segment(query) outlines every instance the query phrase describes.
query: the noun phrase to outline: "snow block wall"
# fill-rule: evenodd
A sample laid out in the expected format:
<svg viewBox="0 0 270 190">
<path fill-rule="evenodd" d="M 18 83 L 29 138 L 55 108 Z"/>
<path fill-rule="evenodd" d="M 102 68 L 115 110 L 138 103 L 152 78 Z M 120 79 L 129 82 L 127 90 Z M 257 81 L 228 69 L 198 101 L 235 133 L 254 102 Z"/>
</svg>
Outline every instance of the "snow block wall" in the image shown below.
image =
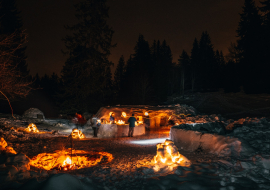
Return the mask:
<svg viewBox="0 0 270 190">
<path fill-rule="evenodd" d="M 128 136 L 129 128 L 129 126 L 127 125 L 118 125 L 117 128 L 117 136 L 120 137 Z M 145 126 L 144 124 L 142 125 L 135 126 L 133 136 L 137 136 L 145 134 Z"/>
<path fill-rule="evenodd" d="M 100 138 L 120 137 L 128 136 L 129 128 L 129 126 L 128 125 L 124 125 L 108 124 L 101 124 L 101 126 L 99 128 L 97 136 Z M 137 136 L 145 134 L 145 125 L 137 125 L 139 126 L 135 126 L 133 136 Z"/>
<path fill-rule="evenodd" d="M 183 149 L 189 151 L 194 151 L 200 148 L 205 151 L 214 154 L 221 156 L 238 156 L 236 157 L 243 156 L 251 156 L 251 154 L 255 152 L 254 151 L 247 143 L 243 142 L 242 142 L 237 138 L 230 137 L 228 136 L 224 136 L 213 134 L 204 134 L 200 132 L 182 129 L 177 126 L 175 126 L 171 128 L 170 133 L 170 138 L 175 144 L 178 148 L 179 150 Z"/>
</svg>

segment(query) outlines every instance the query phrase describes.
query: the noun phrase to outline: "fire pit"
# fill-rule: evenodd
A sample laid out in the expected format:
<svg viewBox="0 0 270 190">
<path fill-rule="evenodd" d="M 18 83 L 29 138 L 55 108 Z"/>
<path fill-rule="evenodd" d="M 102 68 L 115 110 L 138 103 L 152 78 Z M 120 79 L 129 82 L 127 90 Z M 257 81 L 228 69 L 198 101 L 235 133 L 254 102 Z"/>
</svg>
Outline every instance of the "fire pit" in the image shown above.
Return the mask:
<svg viewBox="0 0 270 190">
<path fill-rule="evenodd" d="M 56 153 L 43 153 L 39 154 L 31 159 L 30 164 L 32 166 L 43 169 L 48 170 L 56 169 L 59 170 L 71 170 L 84 168 L 91 167 L 95 165 L 96 165 L 102 161 L 109 162 L 111 162 L 113 158 L 112 154 L 105 152 L 100 152 L 77 150 L 72 150 L 72 155 L 71 153 L 71 149 L 67 149 L 69 150 L 58 150 L 54 152 Z"/>
</svg>

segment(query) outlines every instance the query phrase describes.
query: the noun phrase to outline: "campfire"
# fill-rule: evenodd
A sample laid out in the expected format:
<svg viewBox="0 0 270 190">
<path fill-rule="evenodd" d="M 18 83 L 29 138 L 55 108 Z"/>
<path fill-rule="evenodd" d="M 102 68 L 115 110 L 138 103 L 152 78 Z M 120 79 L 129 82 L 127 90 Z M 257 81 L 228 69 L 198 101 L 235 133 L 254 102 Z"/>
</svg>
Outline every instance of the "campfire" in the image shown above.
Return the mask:
<svg viewBox="0 0 270 190">
<path fill-rule="evenodd" d="M 54 169 L 61 170 L 66 170 L 64 171 L 90 167 L 96 165 L 102 161 L 107 162 L 111 162 L 113 158 L 112 154 L 105 152 L 95 152 L 93 151 L 89 152 L 81 150 L 73 150 L 71 156 L 71 149 L 67 149 L 69 150 L 59 150 L 54 153 L 43 153 L 39 154 L 30 160 L 30 165 L 40 169 L 50 170 Z"/>
<path fill-rule="evenodd" d="M 155 164 L 154 170 L 158 171 L 159 169 L 164 167 L 166 166 L 173 167 L 179 165 L 184 166 L 188 166 L 190 165 L 190 161 L 185 157 L 179 153 L 177 148 L 171 140 L 167 140 L 163 143 L 161 143 L 157 144 L 157 154 L 152 161 L 153 164 Z"/>
<path fill-rule="evenodd" d="M 75 128 L 75 129 L 72 130 L 71 137 L 74 139 L 81 139 L 85 138 L 85 135 L 79 130 Z"/>
<path fill-rule="evenodd" d="M 27 128 L 24 130 L 27 132 L 39 133 L 39 131 L 34 123 L 30 123 L 32 124 L 29 124 Z"/>
</svg>

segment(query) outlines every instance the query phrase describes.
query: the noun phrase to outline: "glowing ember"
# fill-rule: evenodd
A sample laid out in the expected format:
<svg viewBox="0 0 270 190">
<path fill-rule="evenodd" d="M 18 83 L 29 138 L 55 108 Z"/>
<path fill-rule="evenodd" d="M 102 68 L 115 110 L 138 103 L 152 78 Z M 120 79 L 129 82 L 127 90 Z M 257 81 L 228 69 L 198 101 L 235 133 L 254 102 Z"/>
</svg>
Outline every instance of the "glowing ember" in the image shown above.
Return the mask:
<svg viewBox="0 0 270 190">
<path fill-rule="evenodd" d="M 118 120 L 117 124 L 120 125 L 124 125 L 125 123 L 126 122 L 122 120 Z"/>
<path fill-rule="evenodd" d="M 27 128 L 24 130 L 27 132 L 39 133 L 39 131 L 34 123 L 30 123 L 32 124 L 29 124 Z"/>
<path fill-rule="evenodd" d="M 148 112 L 145 112 L 144 115 L 147 116 L 149 115 Z"/>
<path fill-rule="evenodd" d="M 69 150 L 65 150 L 61 151 L 59 150 L 54 153 L 42 153 L 36 156 L 30 160 L 30 165 L 35 167 L 37 168 L 41 168 L 47 170 L 57 169 L 62 170 L 69 170 L 85 168 L 93 166 L 104 160 L 106 160 L 106 162 L 111 162 L 113 158 L 112 154 L 105 152 L 92 152 L 94 151 L 89 152 L 81 150 L 72 150 L 73 154 L 72 158 L 70 155 L 71 151 L 71 149 L 67 149 Z"/>
<path fill-rule="evenodd" d="M 121 116 L 125 118 L 127 117 L 125 116 L 127 116 L 125 112 L 124 113 L 123 111 Z"/>
<path fill-rule="evenodd" d="M 74 130 L 73 128 L 71 135 L 73 139 L 81 139 L 85 138 L 85 135 L 79 130 L 75 128 Z"/>
<path fill-rule="evenodd" d="M 168 166 L 181 165 L 185 166 L 189 166 L 190 165 L 190 161 L 185 157 L 179 153 L 177 148 L 171 140 L 167 140 L 163 143 L 161 143 L 157 144 L 157 154 L 152 161 L 153 164 L 156 164 L 154 168 L 156 170 L 158 170 L 165 165 Z"/>
</svg>

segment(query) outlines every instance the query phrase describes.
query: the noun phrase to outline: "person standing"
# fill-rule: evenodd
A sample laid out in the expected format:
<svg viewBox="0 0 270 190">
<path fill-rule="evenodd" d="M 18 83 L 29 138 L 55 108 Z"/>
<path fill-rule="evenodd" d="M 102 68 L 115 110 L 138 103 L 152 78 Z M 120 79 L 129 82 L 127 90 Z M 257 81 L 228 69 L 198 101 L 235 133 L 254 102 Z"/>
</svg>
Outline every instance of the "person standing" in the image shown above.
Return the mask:
<svg viewBox="0 0 270 190">
<path fill-rule="evenodd" d="M 91 120 L 92 126 L 94 133 L 94 137 L 97 137 L 98 130 L 99 124 L 97 116 L 96 118 L 95 116 L 94 114 Z"/>
<path fill-rule="evenodd" d="M 110 116 L 110 120 L 109 118 L 111 124 L 114 124 L 115 122 L 114 114 L 113 112 Z"/>
<path fill-rule="evenodd" d="M 128 119 L 129 126 L 129 130 L 128 137 L 133 137 L 134 130 L 135 124 L 136 120 L 137 121 L 135 117 L 134 118 L 134 114 L 131 115 L 133 116 Z"/>
</svg>

